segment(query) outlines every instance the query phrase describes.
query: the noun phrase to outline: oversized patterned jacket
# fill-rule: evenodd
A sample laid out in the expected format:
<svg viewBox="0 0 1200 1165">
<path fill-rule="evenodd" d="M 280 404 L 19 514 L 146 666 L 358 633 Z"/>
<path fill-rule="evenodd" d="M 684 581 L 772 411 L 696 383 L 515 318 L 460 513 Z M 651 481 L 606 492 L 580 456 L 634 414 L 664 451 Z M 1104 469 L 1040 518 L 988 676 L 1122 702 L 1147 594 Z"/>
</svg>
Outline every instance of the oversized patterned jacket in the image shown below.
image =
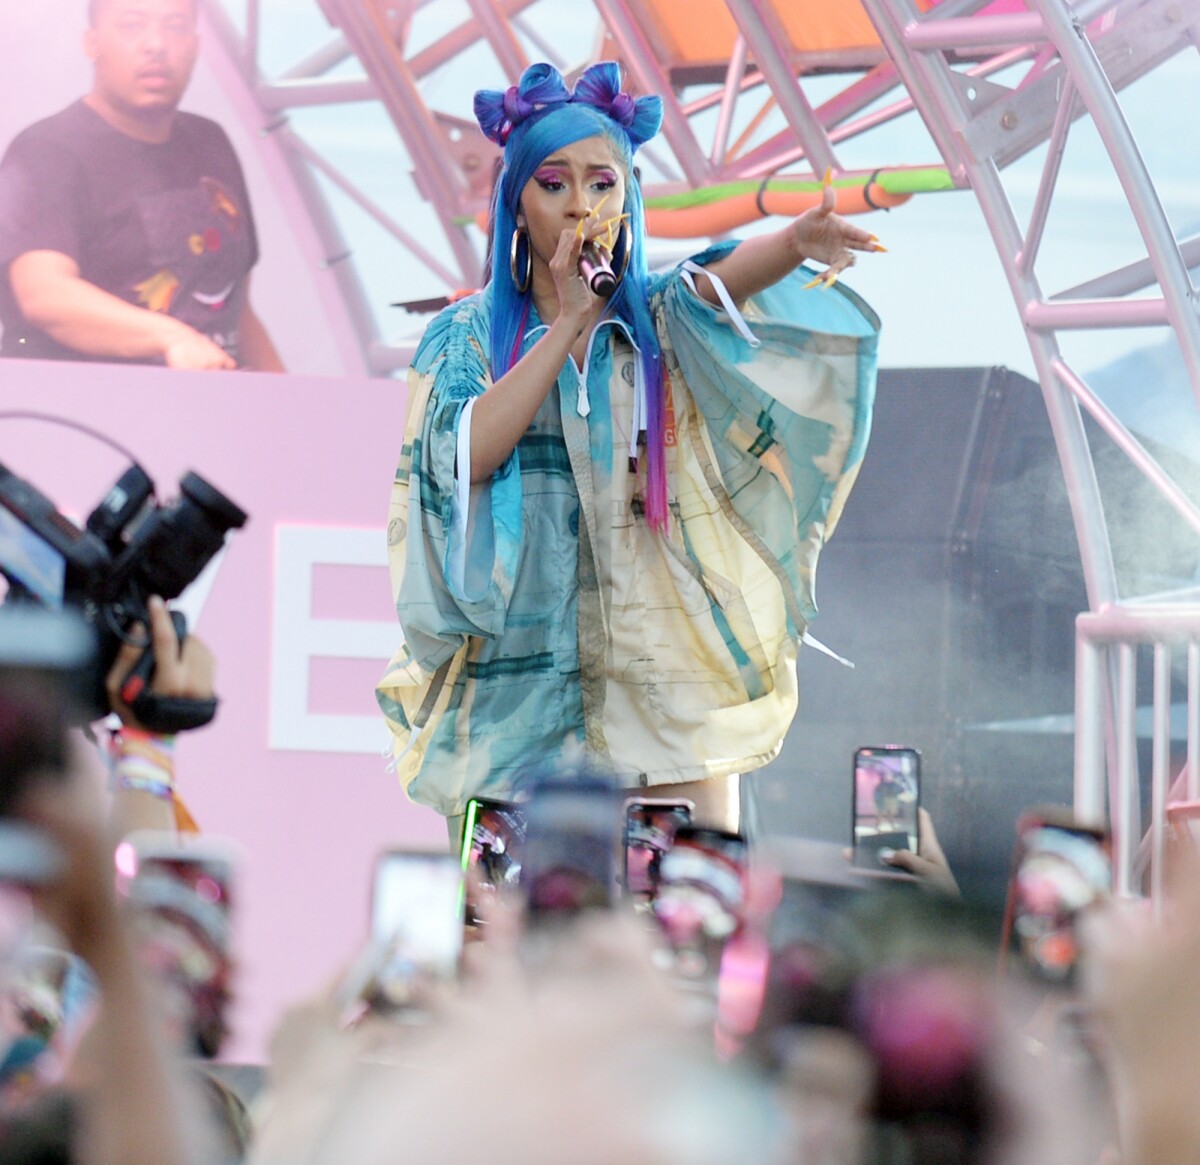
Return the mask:
<svg viewBox="0 0 1200 1165">
<path fill-rule="evenodd" d="M 868 437 L 875 382 L 878 320 L 870 308 L 846 288 L 802 290 L 812 273 L 801 270 L 737 308 L 716 309 L 691 291 L 691 270 L 728 253 L 728 244 L 651 281 L 651 303 L 669 383 L 667 461 L 670 519 L 666 535 L 651 531 L 641 509 L 646 459 L 629 456 L 642 366 L 622 324 L 603 320 L 593 333 L 583 369 L 570 360 L 508 461 L 485 483 L 469 486 L 471 401 L 490 387 L 488 291 L 449 306 L 428 328 L 410 370 L 408 420 L 392 496 L 388 535 L 393 587 L 404 640 L 376 692 L 395 737 L 396 768 L 411 797 L 447 815 L 461 813 L 470 796 L 509 797 L 515 776 L 533 761 L 586 750 L 613 767 L 628 786 L 656 786 L 752 770 L 775 757 L 797 708 L 796 652 L 814 610 L 814 568 L 859 468 Z M 526 350 L 544 329 L 534 318 L 524 341 Z"/>
</svg>

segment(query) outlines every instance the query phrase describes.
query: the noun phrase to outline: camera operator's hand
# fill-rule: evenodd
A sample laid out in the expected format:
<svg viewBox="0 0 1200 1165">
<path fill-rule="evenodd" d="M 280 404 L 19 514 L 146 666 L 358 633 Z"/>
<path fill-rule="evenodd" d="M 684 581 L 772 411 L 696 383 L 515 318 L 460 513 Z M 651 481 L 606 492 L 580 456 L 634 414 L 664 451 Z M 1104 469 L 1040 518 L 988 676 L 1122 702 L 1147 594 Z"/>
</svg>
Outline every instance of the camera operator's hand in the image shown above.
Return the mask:
<svg viewBox="0 0 1200 1165">
<path fill-rule="evenodd" d="M 205 699 L 213 697 L 215 664 L 212 653 L 205 644 L 194 635 L 188 635 L 181 648 L 167 606 L 161 598 L 154 596 L 149 599 L 150 631 L 156 664 L 150 691 L 163 696 Z M 111 708 L 128 727 L 146 730 L 119 695 L 125 680 L 141 656 L 142 648 L 125 643 L 119 651 L 105 681 Z"/>
</svg>

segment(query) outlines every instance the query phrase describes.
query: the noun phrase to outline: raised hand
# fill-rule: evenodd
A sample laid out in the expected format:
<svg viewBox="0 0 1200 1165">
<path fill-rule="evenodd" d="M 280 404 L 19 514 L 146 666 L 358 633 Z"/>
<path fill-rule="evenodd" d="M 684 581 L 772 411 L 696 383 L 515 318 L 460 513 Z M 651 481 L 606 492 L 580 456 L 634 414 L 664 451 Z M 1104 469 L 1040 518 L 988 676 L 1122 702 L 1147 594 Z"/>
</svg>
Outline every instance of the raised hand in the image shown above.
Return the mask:
<svg viewBox="0 0 1200 1165">
<path fill-rule="evenodd" d="M 579 258 L 587 238 L 586 234 L 567 227 L 561 234 L 556 251 L 549 265 L 559 302 L 559 313 L 566 319 L 583 323 L 602 301 L 591 291 L 579 270 Z"/>
<path fill-rule="evenodd" d="M 855 251 L 882 252 L 887 250 L 879 242 L 876 236 L 835 213 L 836 193 L 833 188 L 830 171 L 825 172 L 822 203 L 799 216 L 789 227 L 796 245 L 806 257 L 828 265 L 825 273 L 805 286 L 812 287 L 822 284 L 825 288 L 831 286 L 840 273 L 855 262 Z"/>
</svg>

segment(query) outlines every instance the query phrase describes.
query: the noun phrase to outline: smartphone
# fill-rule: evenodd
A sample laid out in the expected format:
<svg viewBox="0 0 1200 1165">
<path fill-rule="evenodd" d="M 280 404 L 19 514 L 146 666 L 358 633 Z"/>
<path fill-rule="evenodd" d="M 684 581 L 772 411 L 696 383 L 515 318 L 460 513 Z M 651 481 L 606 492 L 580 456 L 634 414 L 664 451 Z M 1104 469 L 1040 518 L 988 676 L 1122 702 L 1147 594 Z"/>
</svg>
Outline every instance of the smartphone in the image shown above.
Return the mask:
<svg viewBox="0 0 1200 1165">
<path fill-rule="evenodd" d="M 623 852 L 623 880 L 626 892 L 639 904 L 646 905 L 654 898 L 658 888 L 662 861 L 671 848 L 678 829 L 691 823 L 695 803 L 685 799 L 630 798 L 625 801 Z"/>
<path fill-rule="evenodd" d="M 738 931 L 742 921 L 745 898 L 748 845 L 745 837 L 738 833 L 688 825 L 677 829 L 672 847 L 662 860 L 657 894 L 652 909 L 675 956 L 675 970 L 684 979 L 716 980 L 723 943 Z"/>
<path fill-rule="evenodd" d="M 202 1058 L 215 1058 L 228 1032 L 227 1014 L 232 982 L 231 915 L 237 854 L 231 842 L 205 837 L 180 839 L 174 833 L 145 831 L 131 834 L 118 845 L 115 855 L 118 890 L 128 901 L 139 954 L 144 966 L 163 988 L 169 1028 L 181 1047 Z"/>
<path fill-rule="evenodd" d="M 467 804 L 460 855 L 461 869 L 466 880 L 464 921 L 467 926 L 483 924 L 486 917 L 486 906 L 483 900 L 504 888 L 517 887 L 521 873 L 521 850 L 525 839 L 526 823 L 522 808 L 517 803 L 473 797 Z"/>
<path fill-rule="evenodd" d="M 841 847 L 831 845 L 832 856 L 839 866 L 832 878 L 816 863 L 803 876 L 792 876 L 769 859 L 755 862 L 748 871 L 745 917 L 741 927 L 722 945 L 717 983 L 715 1032 L 718 1054 L 725 1060 L 754 1044 L 765 1062 L 772 1062 L 778 1051 L 771 1046 L 772 1035 L 802 1022 L 834 1026 L 844 1018 L 840 1003 L 853 966 L 851 951 L 858 934 L 852 920 L 856 897 L 869 882 L 860 876 L 853 883 Z"/>
<path fill-rule="evenodd" d="M 621 800 L 617 786 L 606 780 L 583 777 L 577 779 L 543 781 L 532 787 L 525 809 L 527 828 L 522 851 L 521 886 L 526 905 L 527 927 L 573 918 L 585 910 L 612 906 L 618 883 L 618 851 L 622 837 Z"/>
<path fill-rule="evenodd" d="M 1070 812 L 1057 806 L 1030 810 L 1019 819 L 1005 923 L 1005 949 L 1014 954 L 1037 980 L 1066 987 L 1075 981 L 1079 960 L 1078 921 L 1086 911 L 1110 898 L 1112 886 L 1111 842 L 1106 830 L 1079 825 Z"/>
<path fill-rule="evenodd" d="M 439 851 L 396 848 L 383 852 L 376 862 L 371 905 L 371 965 L 361 990 L 363 1000 L 374 1012 L 411 1017 L 424 1014 L 426 995 L 433 988 L 456 978 L 462 946 L 463 873 L 457 855 Z"/>
<path fill-rule="evenodd" d="M 858 748 L 854 753 L 852 791 L 852 835 L 854 865 L 866 869 L 895 871 L 880 859 L 880 851 L 905 849 L 918 853 L 918 810 L 920 802 L 920 753 L 914 748 L 889 745 Z"/>
<path fill-rule="evenodd" d="M 89 690 L 95 651 L 94 633 L 81 618 L 71 613 L 53 612 L 22 604 L 6 604 L 0 611 L 0 817 L 7 814 L 32 780 L 65 771 L 67 730 Z"/>
</svg>

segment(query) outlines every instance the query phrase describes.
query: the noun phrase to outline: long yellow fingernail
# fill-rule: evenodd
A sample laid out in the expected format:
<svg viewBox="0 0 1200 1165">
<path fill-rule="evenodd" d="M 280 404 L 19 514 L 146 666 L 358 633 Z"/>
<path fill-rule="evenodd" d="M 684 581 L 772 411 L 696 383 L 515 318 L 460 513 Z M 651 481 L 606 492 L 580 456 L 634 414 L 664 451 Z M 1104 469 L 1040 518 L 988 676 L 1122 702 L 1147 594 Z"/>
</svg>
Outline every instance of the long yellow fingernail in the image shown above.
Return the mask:
<svg viewBox="0 0 1200 1165">
<path fill-rule="evenodd" d="M 887 248 L 877 241 L 874 241 L 873 246 L 873 251 L 878 252 L 887 253 L 889 248 Z"/>
<path fill-rule="evenodd" d="M 834 272 L 823 279 L 823 289 L 829 289 L 838 279 L 838 273 Z"/>
<path fill-rule="evenodd" d="M 823 188 L 826 188 L 832 185 L 832 167 L 827 167 L 823 177 L 822 184 Z"/>
<path fill-rule="evenodd" d="M 805 290 L 814 288 L 822 283 L 822 277 L 818 276 L 807 283 L 801 288 Z"/>
<path fill-rule="evenodd" d="M 609 218 L 598 226 L 596 238 L 602 232 L 604 233 L 607 247 L 610 252 L 614 249 L 616 232 L 619 227 L 619 224 L 629 219 L 629 213 L 624 213 Z"/>
</svg>

